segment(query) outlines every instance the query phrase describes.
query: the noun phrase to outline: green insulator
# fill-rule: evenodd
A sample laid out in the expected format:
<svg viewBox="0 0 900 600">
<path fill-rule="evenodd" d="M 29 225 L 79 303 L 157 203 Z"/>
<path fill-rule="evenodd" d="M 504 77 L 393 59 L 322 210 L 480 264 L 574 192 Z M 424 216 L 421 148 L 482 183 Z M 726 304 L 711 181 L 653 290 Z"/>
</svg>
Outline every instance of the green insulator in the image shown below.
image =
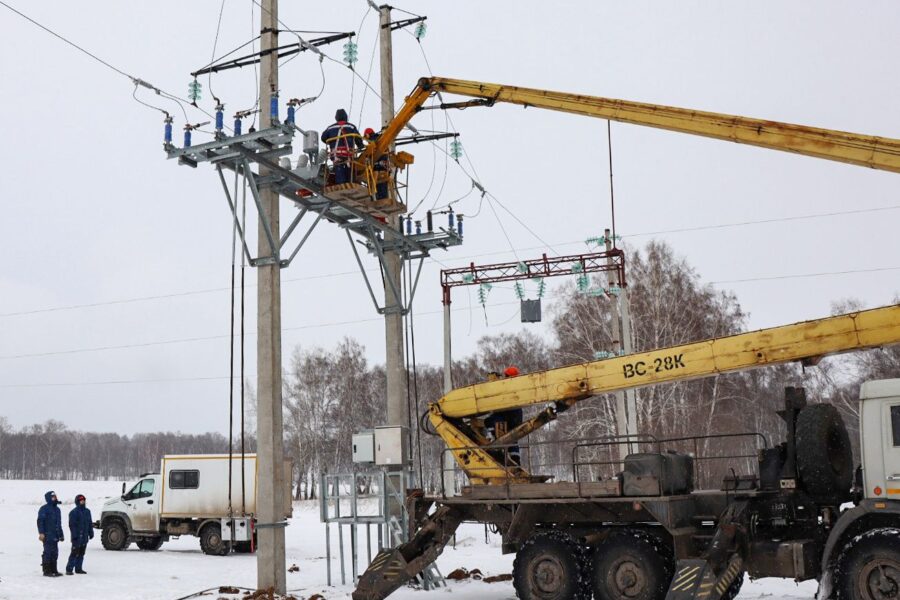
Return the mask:
<svg viewBox="0 0 900 600">
<path fill-rule="evenodd" d="M 520 273 L 527 273 L 528 271 L 528 267 L 524 262 L 520 262 L 517 264 L 517 268 Z"/>
<path fill-rule="evenodd" d="M 524 300 L 525 297 L 524 288 L 521 282 L 516 282 L 514 285 L 515 293 L 519 300 Z"/>
<path fill-rule="evenodd" d="M 459 140 L 455 139 L 450 143 L 450 156 L 455 160 L 459 160 L 463 155 L 462 143 Z"/>
<path fill-rule="evenodd" d="M 581 274 L 577 279 L 576 285 L 579 292 L 585 293 L 589 290 L 590 284 L 589 277 L 585 274 Z"/>
<path fill-rule="evenodd" d="M 196 79 L 189 83 L 189 88 L 188 97 L 192 102 L 196 102 L 200 100 L 202 95 L 202 84 Z"/>
<path fill-rule="evenodd" d="M 352 67 L 358 60 L 358 47 L 356 43 L 352 41 L 349 41 L 343 45 L 343 60 L 347 65 Z"/>
<path fill-rule="evenodd" d="M 580 262 L 576 262 L 571 265 L 571 271 L 574 273 L 579 273 L 583 272 L 584 268 L 583 264 Z"/>
<path fill-rule="evenodd" d="M 473 283 L 475 279 L 475 278 L 474 274 L 468 273 L 464 273 L 466 274 L 463 274 L 462 278 L 465 283 Z"/>
<path fill-rule="evenodd" d="M 427 26 L 424 21 L 419 23 L 415 29 L 414 35 L 417 40 L 421 40 L 426 34 L 427 30 Z"/>
<path fill-rule="evenodd" d="M 492 286 L 490 283 L 484 283 L 480 284 L 478 292 L 479 303 L 483 305 L 486 304 L 486 301 Z"/>
<path fill-rule="evenodd" d="M 537 280 L 538 287 L 537 291 L 537 295 L 540 300 L 544 296 L 546 289 L 546 281 L 542 278 Z"/>
<path fill-rule="evenodd" d="M 611 295 L 617 296 L 622 292 L 622 288 L 618 286 L 611 286 L 608 292 Z"/>
</svg>

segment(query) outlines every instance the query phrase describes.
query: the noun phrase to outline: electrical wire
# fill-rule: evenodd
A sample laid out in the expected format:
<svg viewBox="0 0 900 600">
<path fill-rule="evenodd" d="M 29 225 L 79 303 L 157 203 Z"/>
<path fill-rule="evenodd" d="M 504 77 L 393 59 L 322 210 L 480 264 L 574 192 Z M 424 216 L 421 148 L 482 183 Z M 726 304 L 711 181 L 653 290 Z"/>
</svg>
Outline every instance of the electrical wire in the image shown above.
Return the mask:
<svg viewBox="0 0 900 600">
<path fill-rule="evenodd" d="M 786 217 L 708 225 L 628 234 L 625 238 L 645 237 L 666 234 L 691 232 L 794 221 L 898 210 L 900 205 L 879 207 Z M 217 287 L 204 289 L 128 298 L 106 301 L 50 307 L 30 310 L 0 313 L 0 318 L 5 318 L 116 305 L 183 297 L 227 291 L 228 287 Z M 359 274 L 357 270 L 339 272 L 283 279 L 281 283 L 286 283 L 315 280 L 354 275 Z M 460 257 L 454 260 L 467 261 L 476 258 L 509 254 L 505 251 L 482 253 Z M 584 240 L 573 240 L 555 243 L 559 247 L 564 247 L 584 244 Z M 532 246 L 518 249 L 522 252 L 542 249 L 547 246 Z M 378 269 L 372 269 L 367 272 L 376 273 Z"/>
<path fill-rule="evenodd" d="M 850 274 L 867 273 L 893 271 L 900 270 L 900 266 L 895 267 L 888 267 L 864 269 L 853 269 L 849 270 L 811 273 L 774 276 L 767 276 L 750 278 L 714 281 L 708 282 L 712 285 L 718 285 L 739 283 L 782 280 L 793 279 L 799 279 Z"/>
<path fill-rule="evenodd" d="M 362 31 L 365 22 L 371 12 L 371 6 L 367 5 L 366 11 L 361 19 L 356 31 L 357 46 L 359 45 L 359 41 L 362 37 Z M 347 108 L 348 115 L 352 113 L 354 99 L 355 83 L 355 78 L 351 76 L 351 82 L 350 99 L 348 109 Z M 353 65 L 348 65 L 351 70 L 355 72 Z M 353 38 L 350 38 L 349 42 L 353 42 Z"/>
<path fill-rule="evenodd" d="M 220 33 L 224 10 L 226 0 L 222 0 L 220 6 L 215 35 L 211 55 L 211 65 L 215 60 L 215 53 L 216 51 Z M 208 85 L 210 94 L 214 99 L 218 100 L 212 86 L 212 74 L 211 70 L 208 74 Z"/>
</svg>

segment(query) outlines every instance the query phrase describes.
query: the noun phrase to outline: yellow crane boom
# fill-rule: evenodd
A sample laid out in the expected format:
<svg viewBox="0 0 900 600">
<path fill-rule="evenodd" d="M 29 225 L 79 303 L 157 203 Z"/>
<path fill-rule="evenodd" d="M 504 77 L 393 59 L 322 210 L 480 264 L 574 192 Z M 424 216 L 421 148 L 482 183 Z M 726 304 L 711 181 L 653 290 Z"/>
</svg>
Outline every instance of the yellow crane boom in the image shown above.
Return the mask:
<svg viewBox="0 0 900 600">
<path fill-rule="evenodd" d="M 498 457 L 497 446 L 511 443 L 555 418 L 556 414 L 583 399 L 624 389 L 692 379 L 797 361 L 817 361 L 822 356 L 900 343 L 900 304 L 691 343 L 537 372 L 513 378 L 478 384 L 451 391 L 429 407 L 429 420 L 473 483 L 532 482 L 532 476 L 519 466 L 505 464 L 502 456 Z M 466 419 L 497 411 L 507 411 L 538 404 L 552 405 L 502 438 L 492 442 L 482 439 L 468 425 Z"/>
<path fill-rule="evenodd" d="M 483 105 L 488 106 L 501 102 L 577 114 L 746 144 L 894 172 L 900 172 L 900 140 L 738 116 L 615 99 L 471 81 L 433 77 L 420 79 L 394 118 L 385 128 L 378 140 L 363 152 L 363 158 L 369 161 L 388 153 L 396 138 L 432 95 L 440 93 L 467 96 L 476 100 L 442 106 L 447 108 Z"/>
</svg>

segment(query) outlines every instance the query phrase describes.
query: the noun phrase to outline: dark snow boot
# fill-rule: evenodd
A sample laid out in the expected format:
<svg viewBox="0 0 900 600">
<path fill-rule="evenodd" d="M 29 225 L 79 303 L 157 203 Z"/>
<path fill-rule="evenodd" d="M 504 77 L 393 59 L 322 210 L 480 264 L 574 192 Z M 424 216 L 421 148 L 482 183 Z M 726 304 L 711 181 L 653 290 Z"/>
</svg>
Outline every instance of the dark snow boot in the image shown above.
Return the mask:
<svg viewBox="0 0 900 600">
<path fill-rule="evenodd" d="M 47 562 L 43 562 L 41 563 L 43 576 L 51 576 Z"/>
<path fill-rule="evenodd" d="M 55 577 L 63 576 L 61 575 L 63 574 L 59 572 L 57 568 L 57 561 L 53 561 L 48 563 L 48 569 L 50 572 L 50 576 Z"/>
<path fill-rule="evenodd" d="M 75 570 L 75 573 L 80 574 L 87 574 L 87 572 L 80 568 Z"/>
</svg>

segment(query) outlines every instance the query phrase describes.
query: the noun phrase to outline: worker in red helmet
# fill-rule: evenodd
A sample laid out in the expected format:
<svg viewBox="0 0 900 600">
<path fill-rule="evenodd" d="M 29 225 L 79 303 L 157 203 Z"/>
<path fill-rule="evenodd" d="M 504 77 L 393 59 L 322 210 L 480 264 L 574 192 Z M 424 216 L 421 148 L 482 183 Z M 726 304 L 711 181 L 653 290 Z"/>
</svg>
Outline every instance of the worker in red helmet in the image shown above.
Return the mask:
<svg viewBox="0 0 900 600">
<path fill-rule="evenodd" d="M 381 173 L 388 172 L 390 167 L 390 161 L 387 153 L 375 158 L 373 169 L 376 173 L 376 178 Z M 388 193 L 389 187 L 386 181 L 376 182 L 376 200 L 380 200 L 388 198 Z M 376 142 L 380 135 L 380 132 L 375 132 L 373 128 L 365 128 L 363 137 L 369 145 Z"/>
<path fill-rule="evenodd" d="M 504 373 L 504 377 L 507 378 L 515 377 L 519 375 L 519 369 L 515 366 L 510 366 L 505 369 Z"/>
</svg>

